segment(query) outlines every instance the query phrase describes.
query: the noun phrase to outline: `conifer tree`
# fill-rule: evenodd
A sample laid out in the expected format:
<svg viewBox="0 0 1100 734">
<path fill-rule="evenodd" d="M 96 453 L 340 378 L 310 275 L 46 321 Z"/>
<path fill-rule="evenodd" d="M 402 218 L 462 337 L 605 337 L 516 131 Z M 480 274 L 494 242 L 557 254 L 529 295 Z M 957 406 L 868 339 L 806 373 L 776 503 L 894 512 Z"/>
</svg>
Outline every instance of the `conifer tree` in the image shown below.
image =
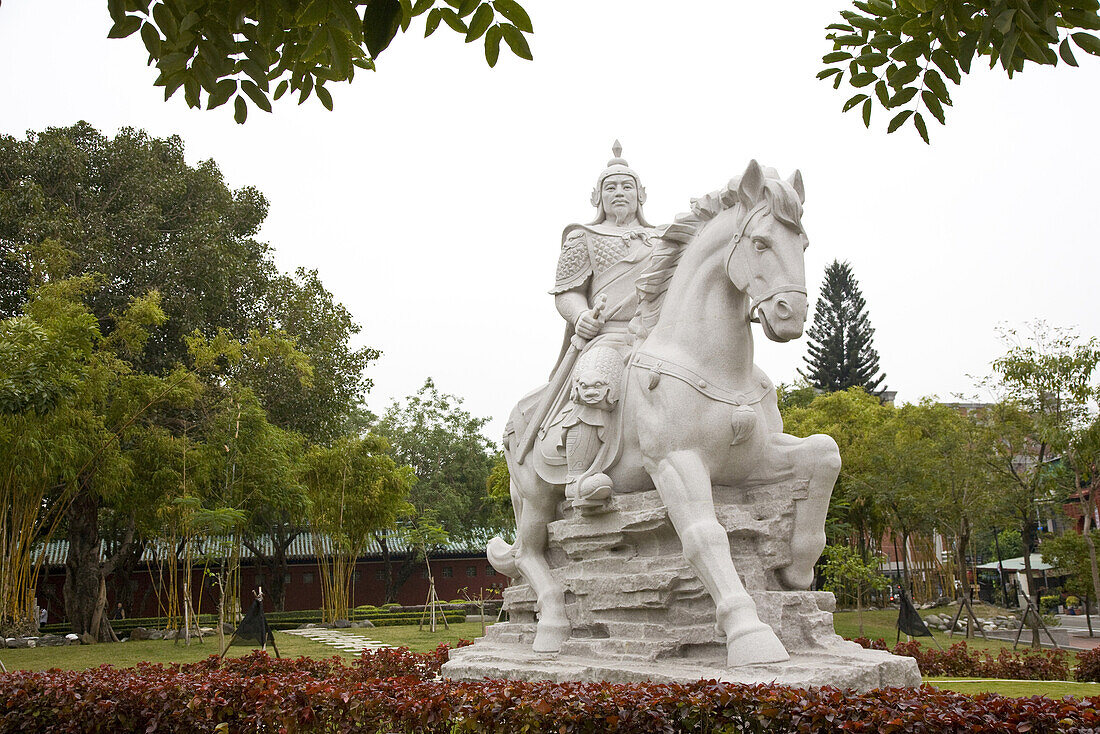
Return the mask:
<svg viewBox="0 0 1100 734">
<path fill-rule="evenodd" d="M 858 385 L 873 394 L 885 378 L 879 371 L 879 357 L 872 343 L 874 331 L 865 308 L 866 304 L 849 263 L 834 260 L 826 269 L 821 291 L 815 310 L 813 326 L 808 330 L 808 355 L 804 358 L 808 369 L 798 371 L 813 387 L 826 392 L 840 391 Z"/>
</svg>

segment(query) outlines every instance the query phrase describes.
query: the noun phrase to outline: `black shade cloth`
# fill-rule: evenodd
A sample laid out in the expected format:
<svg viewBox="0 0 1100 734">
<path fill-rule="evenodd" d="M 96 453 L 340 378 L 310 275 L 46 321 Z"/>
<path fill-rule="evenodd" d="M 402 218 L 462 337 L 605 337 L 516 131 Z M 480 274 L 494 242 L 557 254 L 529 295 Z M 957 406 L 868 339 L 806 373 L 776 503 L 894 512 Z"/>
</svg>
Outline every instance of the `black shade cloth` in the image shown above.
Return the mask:
<svg viewBox="0 0 1100 734">
<path fill-rule="evenodd" d="M 897 622 L 897 629 L 911 637 L 918 637 L 925 636 L 932 637 L 932 634 L 915 608 L 906 592 L 902 590 L 900 602 L 899 616 Z"/>
<path fill-rule="evenodd" d="M 235 632 L 236 637 L 240 639 L 251 639 L 263 644 L 268 640 L 271 632 L 264 614 L 262 600 L 256 599 L 242 620 Z"/>
</svg>

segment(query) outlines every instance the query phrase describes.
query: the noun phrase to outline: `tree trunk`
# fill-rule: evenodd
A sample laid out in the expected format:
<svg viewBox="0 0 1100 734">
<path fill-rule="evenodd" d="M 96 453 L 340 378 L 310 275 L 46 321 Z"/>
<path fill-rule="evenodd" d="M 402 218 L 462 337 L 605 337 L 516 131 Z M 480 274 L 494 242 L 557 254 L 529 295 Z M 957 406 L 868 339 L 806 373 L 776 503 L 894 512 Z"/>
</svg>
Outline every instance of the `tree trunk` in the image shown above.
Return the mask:
<svg viewBox="0 0 1100 734">
<path fill-rule="evenodd" d="M 115 603 L 122 603 L 127 616 L 135 616 L 133 612 L 136 592 L 138 584 L 134 574 L 146 547 L 145 541 L 139 539 L 129 544 L 124 553 L 120 550 L 116 552 L 117 561 L 114 567 L 114 571 L 108 579 L 108 587 L 109 597 L 113 599 Z"/>
<path fill-rule="evenodd" d="M 1091 530 L 1095 504 L 1093 493 L 1097 483 L 1093 481 L 1087 489 L 1088 497 L 1085 506 L 1084 515 L 1083 536 L 1088 550 L 1093 593 L 1094 598 L 1100 599 L 1100 568 L 1098 568 L 1097 553 Z M 1079 472 L 1076 472 L 1076 481 L 1079 493 L 1082 491 Z M 1091 638 L 1091 619 L 1089 625 Z M 1087 594 L 1086 596 L 1086 613 L 1087 611 Z"/>
<path fill-rule="evenodd" d="M 415 567 L 415 553 L 410 553 L 406 556 L 395 556 L 388 542 L 389 538 L 384 534 L 375 532 L 374 536 L 381 549 L 385 580 L 385 603 L 394 603 L 401 588 L 411 576 Z"/>
<path fill-rule="evenodd" d="M 960 519 L 957 537 L 956 552 L 956 560 L 962 591 L 969 599 L 970 589 L 970 585 L 966 560 L 966 550 L 969 545 L 971 533 L 971 528 L 968 520 L 965 516 Z"/>
<path fill-rule="evenodd" d="M 1038 602 L 1038 596 L 1036 591 L 1030 551 L 1034 537 L 1030 517 L 1025 517 L 1021 529 L 1021 541 L 1025 571 L 1025 577 L 1028 589 L 1027 597 L 1037 606 Z M 1039 628 L 1036 620 L 1031 625 L 1031 647 L 1036 650 L 1041 647 L 1040 643 Z M 1025 619 L 1027 614 L 1025 606 Z"/>
<path fill-rule="evenodd" d="M 241 541 L 253 555 L 258 566 L 262 568 L 267 581 L 265 585 L 265 602 L 270 600 L 273 611 L 285 611 L 286 580 L 288 570 L 287 553 L 288 548 L 301 533 L 301 529 L 293 529 L 287 525 L 275 525 L 269 530 L 272 543 L 272 552 L 270 556 L 264 554 L 260 543 L 245 538 Z"/>
<path fill-rule="evenodd" d="M 100 539 L 98 522 L 100 505 L 98 497 L 87 491 L 81 491 L 76 496 L 66 512 L 67 524 L 68 552 L 65 564 L 66 575 L 63 588 L 65 612 L 73 632 L 78 635 L 91 634 L 98 638 L 97 630 L 93 630 L 93 623 L 99 603 L 102 578 L 101 572 Z"/>
</svg>

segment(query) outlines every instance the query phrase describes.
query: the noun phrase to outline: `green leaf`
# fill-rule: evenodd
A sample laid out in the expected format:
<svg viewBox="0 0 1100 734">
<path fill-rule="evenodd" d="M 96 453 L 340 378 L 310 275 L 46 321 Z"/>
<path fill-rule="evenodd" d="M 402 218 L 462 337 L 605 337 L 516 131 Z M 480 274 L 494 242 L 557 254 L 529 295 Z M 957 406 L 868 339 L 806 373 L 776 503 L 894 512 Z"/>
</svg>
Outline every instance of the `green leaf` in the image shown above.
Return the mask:
<svg viewBox="0 0 1100 734">
<path fill-rule="evenodd" d="M 165 37 L 170 39 L 179 33 L 179 26 L 175 17 L 166 4 L 159 3 L 153 7 L 152 14 L 154 20 L 159 30 L 163 33 Z"/>
<path fill-rule="evenodd" d="M 503 37 L 514 54 L 519 57 L 528 60 L 534 60 L 526 39 L 518 27 L 510 24 L 502 24 L 500 26 Z"/>
<path fill-rule="evenodd" d="M 901 44 L 894 48 L 890 53 L 890 57 L 901 62 L 913 62 L 923 54 L 926 48 L 926 44 L 917 40 L 912 40 Z"/>
<path fill-rule="evenodd" d="M 227 102 L 237 89 L 237 82 L 232 79 L 223 79 L 216 84 L 213 92 L 209 93 L 207 104 L 207 110 L 213 109 Z M 284 80 L 283 84 L 287 84 Z"/>
<path fill-rule="evenodd" d="M 252 100 L 255 105 L 265 111 L 270 113 L 272 109 L 271 105 L 265 94 L 254 82 L 248 79 L 241 81 L 241 88 Z"/>
<path fill-rule="evenodd" d="M 853 26 L 862 30 L 873 31 L 878 31 L 881 27 L 880 23 L 873 19 L 859 16 L 855 16 L 855 17 L 848 19 Z"/>
<path fill-rule="evenodd" d="M 905 104 L 911 100 L 916 94 L 918 90 L 916 87 L 907 87 L 900 90 L 892 97 L 890 107 L 895 108 Z"/>
<path fill-rule="evenodd" d="M 118 22 L 113 25 L 108 34 L 108 38 L 124 38 L 129 36 L 140 29 L 142 25 L 142 20 L 140 17 L 131 15 Z"/>
<path fill-rule="evenodd" d="M 904 86 L 915 80 L 919 75 L 921 71 L 920 67 L 916 65 L 908 65 L 899 69 L 889 81 L 890 85 L 896 89 Z"/>
<path fill-rule="evenodd" d="M 466 17 L 475 11 L 479 6 L 479 0 L 462 0 L 458 9 L 458 15 L 461 17 Z"/>
<path fill-rule="evenodd" d="M 244 124 L 247 118 L 247 106 L 243 97 L 238 94 L 234 102 L 235 111 L 234 112 L 234 119 L 239 124 Z"/>
<path fill-rule="evenodd" d="M 315 88 L 316 95 L 324 107 L 330 111 L 333 109 L 333 101 L 331 96 L 327 89 L 318 84 Z"/>
<path fill-rule="evenodd" d="M 390 45 L 400 27 L 403 15 L 400 0 L 369 0 L 363 12 L 362 27 L 365 45 L 372 58 L 375 58 Z"/>
<path fill-rule="evenodd" d="M 862 117 L 866 128 L 869 128 L 870 124 L 872 108 L 872 99 L 867 99 L 864 103 L 862 109 Z"/>
<path fill-rule="evenodd" d="M 467 24 L 459 17 L 456 11 L 449 9 L 441 9 L 441 18 L 451 29 L 458 33 L 465 34 L 468 32 Z"/>
<path fill-rule="evenodd" d="M 494 68 L 499 57 L 500 43 L 502 39 L 502 33 L 499 25 L 495 25 L 490 27 L 485 36 L 485 54 L 487 63 L 490 68 Z"/>
<path fill-rule="evenodd" d="M 1077 67 L 1078 63 L 1075 58 L 1072 52 L 1068 37 L 1063 39 L 1059 47 L 1059 53 L 1064 62 L 1070 66 Z"/>
<path fill-rule="evenodd" d="M 470 21 L 469 28 L 465 40 L 468 43 L 476 40 L 484 34 L 492 23 L 494 16 L 493 12 L 490 6 L 486 4 L 482 4 L 477 9 Z"/>
<path fill-rule="evenodd" d="M 1013 9 L 1007 9 L 1000 13 L 994 20 L 994 28 L 1003 34 L 1009 33 L 1013 26 L 1013 20 L 1017 11 Z"/>
<path fill-rule="evenodd" d="M 429 13 L 427 18 L 425 30 L 425 38 L 430 36 L 437 29 L 442 18 L 442 10 L 434 7 Z"/>
<path fill-rule="evenodd" d="M 823 70 L 816 75 L 817 79 L 824 79 L 835 74 L 838 74 L 842 71 L 838 68 L 832 68 Z"/>
<path fill-rule="evenodd" d="M 856 34 L 851 35 L 844 35 L 833 37 L 831 40 L 840 45 L 845 46 L 863 46 L 865 43 L 863 36 Z"/>
<path fill-rule="evenodd" d="M 905 110 L 896 115 L 889 124 L 887 130 L 888 134 L 894 132 L 913 114 L 914 110 Z"/>
<path fill-rule="evenodd" d="M 943 80 L 939 73 L 934 69 L 929 69 L 925 71 L 924 79 L 924 83 L 927 88 L 932 91 L 941 102 L 950 106 L 951 102 L 949 93 Z"/>
<path fill-rule="evenodd" d="M 433 4 L 434 0 L 417 0 L 412 9 L 412 16 L 416 17 L 427 11 Z"/>
<path fill-rule="evenodd" d="M 200 108 L 200 91 L 201 87 L 198 81 L 193 77 L 189 77 L 184 79 L 184 98 L 189 108 Z"/>
<path fill-rule="evenodd" d="M 850 83 L 853 87 L 860 88 L 875 82 L 879 78 L 874 73 L 868 72 L 863 72 L 853 76 L 850 81 Z"/>
<path fill-rule="evenodd" d="M 942 49 L 936 49 L 931 56 L 932 62 L 949 78 L 957 85 L 961 83 L 961 75 L 953 57 L 948 54 Z"/>
<path fill-rule="evenodd" d="M 918 132 L 926 144 L 930 144 L 926 123 L 920 113 L 915 113 L 914 118 L 914 124 Z"/>
<path fill-rule="evenodd" d="M 875 86 L 875 93 L 881 105 L 885 108 L 889 109 L 891 106 L 891 99 L 888 86 L 884 80 L 879 80 Z"/>
<path fill-rule="evenodd" d="M 278 100 L 282 97 L 289 88 L 289 84 L 288 80 L 284 79 L 278 85 L 273 96 L 273 99 Z"/>
<path fill-rule="evenodd" d="M 897 36 L 892 34 L 879 34 L 870 40 L 869 46 L 884 52 L 888 51 L 901 43 L 901 39 Z"/>
<path fill-rule="evenodd" d="M 842 108 L 842 112 L 847 112 L 863 101 L 868 99 L 868 95 L 861 93 L 855 95 L 845 102 Z"/>
<path fill-rule="evenodd" d="M 1072 39 L 1077 46 L 1088 53 L 1094 55 L 1100 55 L 1100 40 L 1088 33 L 1082 32 L 1076 32 L 1071 35 Z"/>
<path fill-rule="evenodd" d="M 533 33 L 533 26 L 530 18 L 525 10 L 514 0 L 493 0 L 493 5 L 496 11 L 502 15 L 514 25 L 522 31 L 526 33 Z M 520 54 L 513 48 L 513 52 L 520 56 Z M 504 39 L 507 40 L 507 34 Z"/>
<path fill-rule="evenodd" d="M 825 30 L 834 30 L 839 31 L 845 33 L 850 33 L 854 30 L 851 26 L 844 24 L 835 23 L 827 26 Z"/>
<path fill-rule="evenodd" d="M 298 103 L 300 105 L 304 103 L 314 88 L 314 79 L 312 75 L 306 74 L 300 89 L 300 93 Z"/>
<path fill-rule="evenodd" d="M 413 6 L 410 0 L 399 0 L 401 11 L 400 31 L 407 32 L 413 18 Z"/>
<path fill-rule="evenodd" d="M 155 27 L 150 23 L 144 23 L 141 27 L 140 32 L 141 38 L 151 57 L 158 58 L 160 54 L 161 38 Z"/>
<path fill-rule="evenodd" d="M 826 64 L 832 64 L 852 58 L 852 54 L 845 51 L 835 51 L 824 55 L 822 58 L 822 62 Z"/>
<path fill-rule="evenodd" d="M 945 117 L 943 108 L 938 98 L 929 90 L 924 90 L 921 95 L 923 101 L 925 106 L 941 125 L 945 124 Z"/>
<path fill-rule="evenodd" d="M 873 52 L 871 53 L 866 53 L 857 58 L 857 63 L 867 68 L 873 68 L 884 64 L 889 60 L 885 53 Z"/>
</svg>

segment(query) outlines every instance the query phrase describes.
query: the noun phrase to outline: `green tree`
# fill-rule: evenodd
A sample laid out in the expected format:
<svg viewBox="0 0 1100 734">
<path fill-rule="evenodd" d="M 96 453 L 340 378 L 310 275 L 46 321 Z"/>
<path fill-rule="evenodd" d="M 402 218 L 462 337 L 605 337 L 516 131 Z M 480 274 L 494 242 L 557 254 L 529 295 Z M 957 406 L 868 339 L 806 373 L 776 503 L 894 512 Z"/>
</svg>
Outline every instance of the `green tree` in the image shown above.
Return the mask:
<svg viewBox="0 0 1100 734">
<path fill-rule="evenodd" d="M 213 109 L 233 99 L 235 120 L 244 124 L 249 103 L 271 113 L 271 101 L 295 91 L 300 105 L 312 94 L 330 111 L 334 105 L 327 83 L 352 82 L 357 69 L 374 71 L 379 54 L 389 46 L 399 30 L 408 31 L 414 18 L 426 14 L 424 36 L 430 36 L 441 24 L 464 36 L 467 43 L 483 38 L 486 62 L 495 67 L 503 40 L 516 56 L 530 60 L 532 56 L 525 34 L 533 33 L 530 17 L 515 0 L 415 0 L 326 0 L 255 3 L 242 0 L 218 0 L 203 3 L 169 0 L 107 0 L 113 24 L 108 37 L 118 38 L 139 34 L 149 53 L 149 60 L 160 72 L 154 85 L 164 87 L 166 100 L 182 87 L 188 107 Z"/>
<path fill-rule="evenodd" d="M 862 611 L 864 591 L 883 590 L 888 587 L 888 579 L 880 572 L 881 558 L 877 553 L 866 559 L 855 549 L 847 545 L 827 545 L 824 550 L 824 562 L 822 570 L 825 580 L 824 589 L 838 595 L 849 592 L 853 586 L 856 603 L 860 637 L 864 632 Z"/>
<path fill-rule="evenodd" d="M 398 519 L 409 515 L 412 510 L 407 501 L 408 494 L 416 479 L 410 467 L 397 465 L 388 453 L 388 444 L 380 437 L 369 434 L 363 437 L 350 437 L 339 440 L 330 447 L 314 446 L 306 456 L 303 479 L 309 490 L 309 514 L 315 551 L 321 567 L 323 600 L 326 620 L 347 619 L 351 601 L 351 587 L 356 560 L 361 556 L 374 533 L 392 526 Z"/>
<path fill-rule="evenodd" d="M 291 339 L 295 348 L 307 358 L 311 369 L 305 381 L 300 366 L 283 360 L 255 359 L 242 363 L 236 377 L 256 393 L 274 424 L 301 434 L 313 442 L 328 444 L 347 434 L 359 434 L 352 425 L 356 421 L 372 382 L 366 375 L 366 367 L 380 356 L 380 351 L 367 347 L 351 348 L 351 339 L 361 332 L 350 312 L 325 289 L 316 271 L 299 269 L 293 277 L 281 275 L 272 278 L 265 290 L 263 312 L 266 321 L 263 332 Z"/>
<path fill-rule="evenodd" d="M 974 527 L 988 522 L 1002 487 L 989 468 L 996 438 L 980 423 L 959 413 L 951 407 L 926 400 L 917 405 L 905 405 L 896 412 L 898 430 L 904 438 L 894 444 L 898 450 L 896 458 L 910 469 L 909 480 L 917 486 L 914 508 L 931 520 L 933 528 L 954 543 L 956 575 L 963 585 L 964 593 L 970 594 L 966 557 Z"/>
<path fill-rule="evenodd" d="M 259 308 L 274 269 L 266 246 L 253 239 L 267 213 L 266 199 L 254 188 L 228 189 L 217 166 L 210 160 L 193 167 L 186 163 L 183 141 L 175 136 L 161 140 L 126 127 L 110 140 L 85 122 L 29 134 L 25 140 L 0 135 L 0 243 L 28 268 L 27 259 L 44 247 L 53 250 L 55 263 L 65 258 L 70 262 L 62 274 L 95 274 L 100 284 L 85 295 L 105 337 L 110 335 L 115 323 L 111 315 L 125 310 L 132 299 L 156 289 L 167 320 L 151 329 L 143 353 L 131 359 L 135 370 L 161 373 L 188 359 L 185 337 L 197 329 L 209 338 L 221 327 L 241 337 L 265 324 Z M 1 303 L 22 302 L 27 297 L 18 278 L 0 280 L 0 286 L 21 290 L 0 295 Z"/>
<path fill-rule="evenodd" d="M 999 495 L 1005 513 L 1015 518 L 1021 533 L 1021 547 L 1029 590 L 1033 595 L 1036 588 L 1029 556 L 1037 541 L 1035 519 L 1041 505 L 1048 505 L 1065 486 L 1064 464 L 1072 460 L 1073 436 L 1088 425 L 1094 388 L 1092 381 L 1100 356 L 1100 342 L 1090 339 L 1082 342 L 1075 331 L 1051 327 L 1043 322 L 1034 322 L 1026 336 L 1007 328 L 1000 334 L 1009 349 L 993 363 L 994 374 L 982 382 L 1002 399 L 987 412 L 988 424 L 997 437 L 991 468 L 1005 483 Z M 1038 631 L 1033 629 L 1032 645 L 1038 646 Z"/>
<path fill-rule="evenodd" d="M 802 437 L 823 432 L 836 440 L 842 457 L 842 469 L 832 496 L 826 522 L 826 534 L 831 544 L 854 542 L 866 558 L 877 545 L 886 527 L 886 522 L 878 488 L 868 477 L 874 472 L 873 437 L 877 435 L 882 424 L 889 420 L 894 410 L 860 388 L 852 388 L 845 391 L 820 394 L 806 407 L 789 409 L 783 416 L 785 432 Z"/>
<path fill-rule="evenodd" d="M 866 304 L 849 263 L 834 260 L 826 269 L 820 295 L 816 304 L 813 324 L 808 331 L 808 354 L 804 359 L 808 368 L 798 372 L 813 387 L 826 392 L 845 390 L 851 387 L 860 387 L 873 393 L 884 380 L 885 374 L 879 374 L 879 357 L 873 346 L 873 329 L 865 309 Z"/>
<path fill-rule="evenodd" d="M 945 124 L 945 107 L 953 105 L 945 79 L 958 86 L 980 55 L 988 58 L 990 68 L 999 65 L 1010 78 L 1029 64 L 1056 66 L 1060 60 L 1073 67 L 1078 65 L 1073 49 L 1100 56 L 1100 39 L 1087 31 L 1100 29 L 1100 4 L 1095 0 L 1045 0 L 1039 3 L 1022 0 L 853 0 L 851 9 L 841 10 L 842 21 L 828 26 L 827 38 L 834 48 L 822 58 L 826 67 L 818 75 L 839 89 L 845 79 L 857 92 L 844 103 L 843 111 L 860 109 L 865 126 L 869 126 L 874 105 L 893 112 L 886 132 L 891 133 L 909 121 L 926 143 L 930 140 L 922 108 L 941 124 Z"/>
<path fill-rule="evenodd" d="M 475 417 L 463 408 L 461 398 L 440 392 L 429 377 L 418 391 L 401 402 L 394 402 L 374 427 L 374 431 L 388 440 L 396 464 L 411 466 L 418 480 L 408 497 L 417 517 L 433 511 L 442 528 L 452 539 L 478 541 L 484 529 L 494 527 L 494 512 L 487 493 L 487 481 L 493 467 L 495 447 L 481 432 L 488 419 Z M 390 533 L 380 533 L 375 536 L 382 548 L 387 580 L 387 598 L 393 598 L 412 572 L 417 559 L 410 553 L 397 565 L 392 550 Z"/>
<path fill-rule="evenodd" d="M 1039 548 L 1043 561 L 1067 573 L 1063 590 L 1068 594 L 1077 596 L 1086 601 L 1094 596 L 1092 573 L 1087 543 L 1083 535 L 1071 531 L 1060 535 L 1044 539 Z M 1095 536 L 1092 541 L 1095 545 Z M 1097 531 L 1093 531 L 1094 537 Z"/>
</svg>

